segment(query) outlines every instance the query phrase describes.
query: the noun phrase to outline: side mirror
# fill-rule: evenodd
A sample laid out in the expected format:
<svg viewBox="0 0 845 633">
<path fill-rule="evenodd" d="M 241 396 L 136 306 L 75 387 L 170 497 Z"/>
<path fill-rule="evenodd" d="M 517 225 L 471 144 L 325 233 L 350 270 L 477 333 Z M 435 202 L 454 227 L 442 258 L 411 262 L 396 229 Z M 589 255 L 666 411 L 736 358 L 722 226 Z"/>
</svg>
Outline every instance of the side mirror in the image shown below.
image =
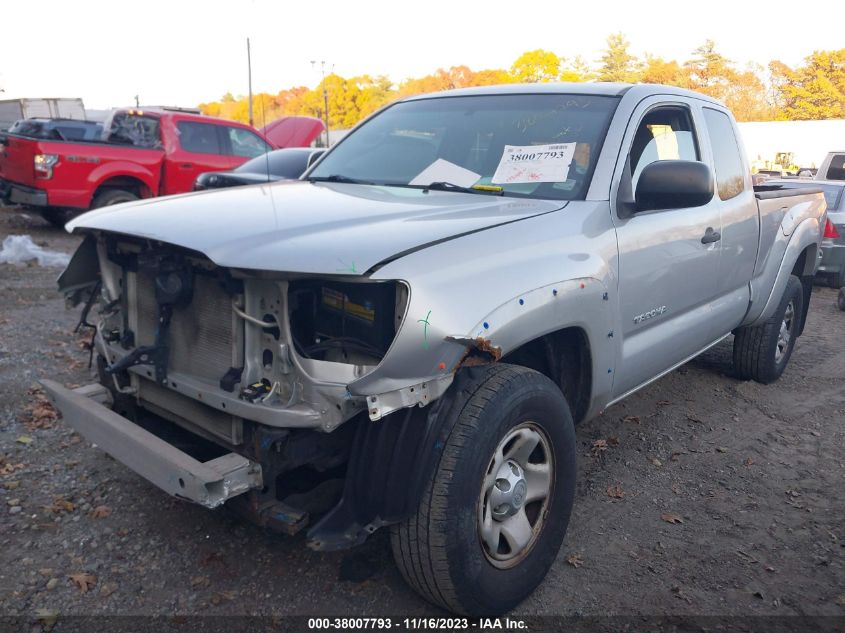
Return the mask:
<svg viewBox="0 0 845 633">
<path fill-rule="evenodd" d="M 651 163 L 643 169 L 638 180 L 635 195 L 635 212 L 664 209 L 702 206 L 710 201 L 714 194 L 714 186 L 713 177 L 709 166 L 701 162 L 680 160 L 664 160 Z"/>
</svg>

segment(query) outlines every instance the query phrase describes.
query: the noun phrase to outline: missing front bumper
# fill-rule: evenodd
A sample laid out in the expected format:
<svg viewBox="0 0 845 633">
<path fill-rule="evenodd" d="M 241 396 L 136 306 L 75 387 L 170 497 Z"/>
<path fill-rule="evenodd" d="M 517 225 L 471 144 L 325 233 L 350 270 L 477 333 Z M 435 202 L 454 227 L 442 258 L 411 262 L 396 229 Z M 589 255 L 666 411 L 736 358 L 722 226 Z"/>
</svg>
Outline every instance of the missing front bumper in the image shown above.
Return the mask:
<svg viewBox="0 0 845 633">
<path fill-rule="evenodd" d="M 52 380 L 40 381 L 52 402 L 61 412 L 65 421 L 89 440 L 146 479 L 171 495 L 192 501 L 209 508 L 215 508 L 231 498 L 263 485 L 260 465 L 235 453 L 230 453 L 207 462 L 201 462 L 114 412 L 102 404 L 108 393 L 105 388 L 93 384 L 70 391 Z"/>
</svg>

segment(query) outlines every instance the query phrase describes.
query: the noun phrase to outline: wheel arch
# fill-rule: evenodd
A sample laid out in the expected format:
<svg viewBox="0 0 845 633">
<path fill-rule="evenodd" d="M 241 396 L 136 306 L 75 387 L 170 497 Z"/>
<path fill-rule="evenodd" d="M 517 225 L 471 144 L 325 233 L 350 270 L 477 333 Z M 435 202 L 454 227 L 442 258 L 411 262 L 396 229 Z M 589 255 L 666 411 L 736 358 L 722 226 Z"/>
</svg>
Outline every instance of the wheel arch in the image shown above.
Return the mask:
<svg viewBox="0 0 845 633">
<path fill-rule="evenodd" d="M 127 175 L 116 175 L 108 178 L 99 183 L 93 193 L 89 205 L 93 203 L 99 195 L 108 190 L 117 189 L 129 191 L 134 194 L 139 198 L 147 198 L 152 197 L 153 193 L 148 184 L 135 176 Z"/>
</svg>

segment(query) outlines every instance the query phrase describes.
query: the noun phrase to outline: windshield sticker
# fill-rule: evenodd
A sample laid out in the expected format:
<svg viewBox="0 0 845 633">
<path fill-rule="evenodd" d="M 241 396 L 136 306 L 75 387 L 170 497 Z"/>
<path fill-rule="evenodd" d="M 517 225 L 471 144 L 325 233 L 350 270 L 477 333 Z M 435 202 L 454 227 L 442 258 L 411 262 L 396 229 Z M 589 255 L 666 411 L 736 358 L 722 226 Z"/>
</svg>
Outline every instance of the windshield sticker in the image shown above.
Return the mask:
<svg viewBox="0 0 845 633">
<path fill-rule="evenodd" d="M 481 178 L 480 174 L 476 173 L 443 159 L 438 158 L 421 172 L 408 183 L 410 185 L 429 185 L 436 182 L 446 182 L 462 187 L 469 188 Z"/>
<path fill-rule="evenodd" d="M 572 143 L 526 146 L 516 146 L 506 145 L 501 159 L 491 182 L 497 184 L 555 182 L 567 181 L 570 165 L 574 155 L 576 143 Z"/>
</svg>

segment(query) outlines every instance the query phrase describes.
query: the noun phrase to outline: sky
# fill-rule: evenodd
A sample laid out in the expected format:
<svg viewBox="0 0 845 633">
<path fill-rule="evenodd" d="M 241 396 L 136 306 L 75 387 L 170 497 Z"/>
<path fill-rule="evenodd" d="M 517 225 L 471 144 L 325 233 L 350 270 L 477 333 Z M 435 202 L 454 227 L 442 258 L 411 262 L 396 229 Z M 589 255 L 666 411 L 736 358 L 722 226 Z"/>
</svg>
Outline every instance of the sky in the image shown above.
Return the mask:
<svg viewBox="0 0 845 633">
<path fill-rule="evenodd" d="M 82 97 L 88 109 L 130 105 L 138 94 L 141 104 L 191 106 L 218 99 L 225 93 L 247 94 L 246 38 L 251 38 L 253 92 L 273 92 L 299 85 L 313 87 L 320 82 L 320 64 L 347 78 L 361 74 L 388 75 L 395 83 L 463 63 L 473 69 L 508 68 L 521 53 L 542 47 L 568 59 L 578 54 L 591 63 L 599 60 L 608 35 L 621 30 L 631 44 L 631 52 L 640 56 L 647 53 L 684 62 L 707 38 L 715 40 L 718 51 L 742 67 L 751 62 L 765 64 L 773 58 L 797 66 L 811 52 L 845 47 L 842 26 L 845 10 L 840 2 L 824 0 L 807 3 L 804 10 L 794 1 L 707 0 L 700 2 L 649 0 L 614 2 L 601 0 L 511 1 L 500 0 L 348 1 L 326 0 L 322 3 L 260 0 L 146 0 L 142 2 L 42 0 L 36 6 L 22 2 L 7 3 L 2 10 L 4 27 L 0 34 L 0 99 L 30 97 Z"/>
</svg>

